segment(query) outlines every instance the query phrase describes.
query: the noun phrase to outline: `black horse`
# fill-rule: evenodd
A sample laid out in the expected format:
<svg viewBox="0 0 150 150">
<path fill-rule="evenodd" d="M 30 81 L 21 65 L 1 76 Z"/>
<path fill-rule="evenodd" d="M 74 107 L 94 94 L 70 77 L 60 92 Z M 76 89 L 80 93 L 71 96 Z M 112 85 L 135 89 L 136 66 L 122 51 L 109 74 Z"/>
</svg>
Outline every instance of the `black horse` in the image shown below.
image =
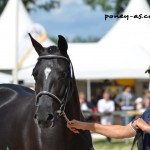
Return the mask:
<svg viewBox="0 0 150 150">
<path fill-rule="evenodd" d="M 40 44 L 29 34 L 33 45 L 35 49 L 39 56 L 38 61 L 33 70 L 33 74 L 35 81 L 35 92 L 28 88 L 19 85 L 9 84 L 1 84 L 0 87 L 0 150 L 7 150 L 5 149 L 14 150 L 93 150 L 91 136 L 89 131 L 80 131 L 80 134 L 75 134 L 70 131 L 66 126 L 67 121 L 74 119 L 81 120 L 83 121 L 84 119 L 80 110 L 80 107 L 77 89 L 72 66 L 71 62 L 67 53 L 68 46 L 66 41 L 63 36 L 59 36 L 58 46 L 51 46 L 47 48 L 44 47 Z"/>
</svg>

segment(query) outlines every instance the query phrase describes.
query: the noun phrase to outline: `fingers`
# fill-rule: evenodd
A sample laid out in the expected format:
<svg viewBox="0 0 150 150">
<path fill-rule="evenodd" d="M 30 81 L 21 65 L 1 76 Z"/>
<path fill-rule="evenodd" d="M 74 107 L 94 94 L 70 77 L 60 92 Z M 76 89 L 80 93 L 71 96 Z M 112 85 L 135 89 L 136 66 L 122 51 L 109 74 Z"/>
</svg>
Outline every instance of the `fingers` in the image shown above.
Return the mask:
<svg viewBox="0 0 150 150">
<path fill-rule="evenodd" d="M 138 118 L 135 122 L 138 127 L 141 125 L 145 124 L 145 122 L 142 118 Z"/>
<path fill-rule="evenodd" d="M 68 128 L 69 127 L 72 127 L 77 128 L 77 125 L 78 121 L 74 120 L 70 121 L 67 123 Z"/>
<path fill-rule="evenodd" d="M 73 121 L 69 121 L 67 124 L 67 127 L 70 128 L 74 127 L 74 126 L 72 122 Z"/>
<path fill-rule="evenodd" d="M 68 128 L 76 128 L 74 129 L 79 130 L 82 129 L 80 130 L 85 130 L 85 123 L 80 121 L 74 120 L 71 121 L 67 124 Z"/>
<path fill-rule="evenodd" d="M 76 129 L 74 127 L 71 131 L 77 134 L 81 133 Z"/>
<path fill-rule="evenodd" d="M 136 127 L 134 128 L 138 129 L 140 128 L 140 125 L 143 119 L 139 118 L 138 119 L 134 121 L 132 125 L 134 126 L 132 127 Z"/>
<path fill-rule="evenodd" d="M 139 118 L 133 122 L 133 126 L 138 129 L 140 129 L 144 131 L 146 131 L 148 124 L 141 118 Z"/>
<path fill-rule="evenodd" d="M 80 133 L 77 128 L 77 125 L 78 121 L 76 120 L 71 120 L 73 121 L 69 121 L 67 124 L 67 127 L 73 132 L 79 134 Z"/>
<path fill-rule="evenodd" d="M 69 122 L 67 125 L 67 126 L 69 129 L 71 131 L 75 133 L 79 134 L 79 131 L 75 128 L 70 126 Z"/>
</svg>

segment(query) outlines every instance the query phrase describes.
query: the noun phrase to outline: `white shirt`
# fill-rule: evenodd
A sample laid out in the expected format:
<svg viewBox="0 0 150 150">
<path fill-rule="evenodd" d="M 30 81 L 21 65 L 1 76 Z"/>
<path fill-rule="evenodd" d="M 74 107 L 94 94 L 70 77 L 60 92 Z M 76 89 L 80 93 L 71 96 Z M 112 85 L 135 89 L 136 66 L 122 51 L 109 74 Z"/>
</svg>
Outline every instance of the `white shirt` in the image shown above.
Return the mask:
<svg viewBox="0 0 150 150">
<path fill-rule="evenodd" d="M 98 101 L 98 106 L 97 104 L 98 110 L 99 112 L 103 113 L 107 110 L 109 112 L 114 112 L 115 110 L 115 106 L 113 101 L 111 100 L 105 101 L 107 100 L 101 99 Z"/>
<path fill-rule="evenodd" d="M 84 111 L 88 111 L 89 109 L 87 105 L 87 103 L 83 102 L 85 103 L 80 104 L 81 110 Z"/>
<path fill-rule="evenodd" d="M 109 112 L 114 112 L 115 108 L 114 102 L 111 100 L 105 101 L 107 100 L 101 99 L 98 101 L 98 105 L 97 108 L 98 106 L 98 111 L 102 113 L 103 113 L 107 110 Z M 109 115 L 104 116 L 106 115 L 100 117 L 101 123 L 102 124 L 107 125 L 111 125 L 113 122 L 113 116 L 111 115 L 107 116 Z"/>
</svg>

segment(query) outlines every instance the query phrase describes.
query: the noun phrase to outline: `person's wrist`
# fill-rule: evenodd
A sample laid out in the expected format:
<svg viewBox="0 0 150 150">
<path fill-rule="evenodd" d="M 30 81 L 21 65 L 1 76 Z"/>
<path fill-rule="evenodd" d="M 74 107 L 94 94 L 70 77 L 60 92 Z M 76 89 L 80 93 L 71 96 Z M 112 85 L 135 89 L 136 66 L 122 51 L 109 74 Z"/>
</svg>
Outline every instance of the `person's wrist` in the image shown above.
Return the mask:
<svg viewBox="0 0 150 150">
<path fill-rule="evenodd" d="M 134 127 L 133 122 L 130 122 L 130 126 L 135 133 L 137 132 L 137 129 Z"/>
<path fill-rule="evenodd" d="M 91 129 L 89 130 L 96 132 L 97 124 L 98 123 L 91 123 Z"/>
<path fill-rule="evenodd" d="M 82 125 L 82 130 L 93 130 L 92 125 L 94 123 L 89 123 L 83 122 Z"/>
</svg>

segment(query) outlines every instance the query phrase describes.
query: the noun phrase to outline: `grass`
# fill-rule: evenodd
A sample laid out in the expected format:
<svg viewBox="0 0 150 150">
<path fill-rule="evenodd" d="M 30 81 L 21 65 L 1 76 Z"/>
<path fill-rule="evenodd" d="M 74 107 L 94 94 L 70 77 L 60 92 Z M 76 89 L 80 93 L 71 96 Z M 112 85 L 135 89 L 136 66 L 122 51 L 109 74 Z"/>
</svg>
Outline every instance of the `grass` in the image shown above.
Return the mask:
<svg viewBox="0 0 150 150">
<path fill-rule="evenodd" d="M 128 144 L 125 143 L 125 140 L 119 140 L 113 139 L 111 144 L 106 143 L 106 140 L 100 140 L 93 143 L 94 145 L 95 150 L 131 150 L 133 140 L 129 139 L 131 140 L 128 140 Z M 136 145 L 135 145 L 133 150 L 137 150 L 137 149 Z M 9 150 L 8 146 L 6 150 Z"/>
<path fill-rule="evenodd" d="M 111 144 L 106 143 L 106 140 L 101 140 L 94 142 L 94 146 L 95 150 L 131 150 L 132 145 L 132 141 L 134 140 L 129 140 L 128 142 L 130 143 L 126 144 L 125 141 L 126 140 L 119 140 L 113 139 Z M 135 143 L 134 150 L 137 150 L 136 144 Z"/>
</svg>

